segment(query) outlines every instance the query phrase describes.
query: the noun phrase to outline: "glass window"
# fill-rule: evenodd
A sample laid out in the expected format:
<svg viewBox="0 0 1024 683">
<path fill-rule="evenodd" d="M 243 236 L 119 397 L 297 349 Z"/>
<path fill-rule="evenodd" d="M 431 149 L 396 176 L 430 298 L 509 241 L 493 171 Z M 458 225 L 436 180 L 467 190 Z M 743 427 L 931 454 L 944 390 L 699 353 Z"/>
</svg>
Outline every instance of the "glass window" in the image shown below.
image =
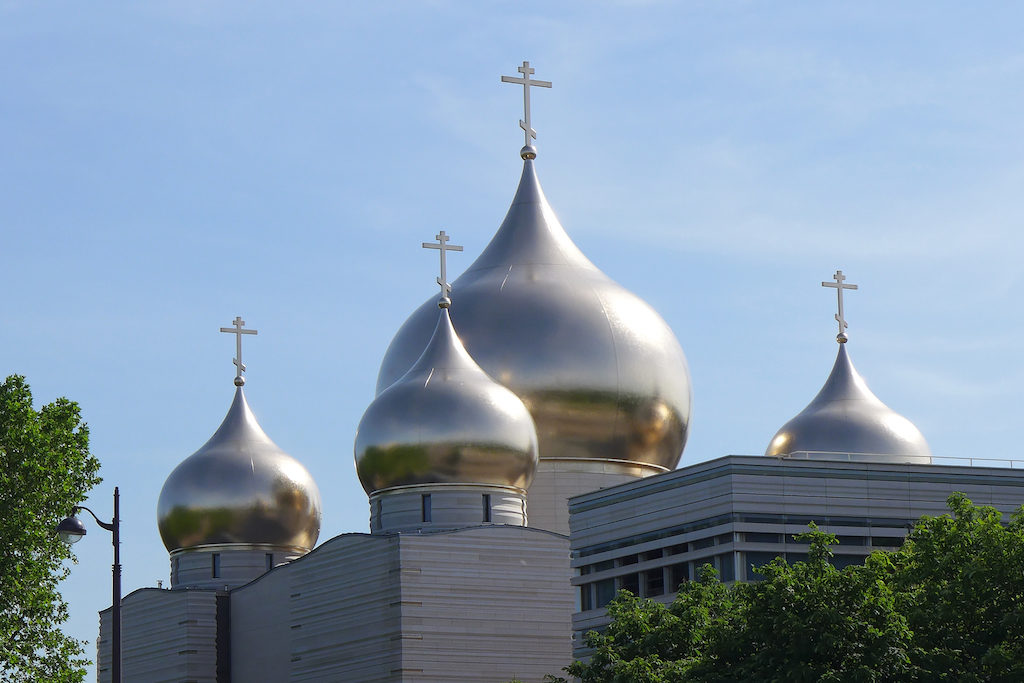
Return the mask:
<svg viewBox="0 0 1024 683">
<path fill-rule="evenodd" d="M 715 541 L 714 537 L 707 537 L 709 538 L 700 539 L 692 542 L 691 545 L 693 550 L 697 550 L 706 548 L 710 547 L 714 545 Z"/>
<path fill-rule="evenodd" d="M 213 553 L 212 556 L 212 567 L 211 565 L 212 578 L 219 578 L 221 575 L 221 557 L 219 553 Z"/>
<path fill-rule="evenodd" d="M 580 587 L 580 607 L 581 611 L 586 611 L 594 609 L 592 591 L 592 584 L 585 584 Z"/>
<path fill-rule="evenodd" d="M 771 543 L 775 544 L 783 542 L 781 534 L 776 533 L 746 532 L 744 537 L 747 542 L 756 543 Z"/>
<path fill-rule="evenodd" d="M 873 536 L 871 539 L 871 545 L 877 547 L 900 547 L 902 544 L 904 539 L 901 537 L 891 537 Z"/>
<path fill-rule="evenodd" d="M 733 553 L 724 553 L 716 557 L 716 563 L 718 567 L 720 578 L 723 582 L 733 581 L 736 579 L 735 572 L 735 566 L 733 557 Z"/>
<path fill-rule="evenodd" d="M 624 589 L 629 591 L 635 595 L 639 595 L 639 574 L 633 573 L 619 577 L 620 589 Z"/>
<path fill-rule="evenodd" d="M 784 555 L 782 553 L 764 552 L 746 552 L 741 554 L 741 562 L 748 581 L 759 581 L 764 579 L 764 575 L 754 569 L 767 564 L 774 560 L 776 557 Z"/>
<path fill-rule="evenodd" d="M 733 542 L 733 533 L 728 533 L 726 534 L 722 534 L 716 537 L 717 542 L 719 545 Z"/>
<path fill-rule="evenodd" d="M 644 582 L 645 596 L 648 597 L 663 595 L 665 591 L 664 572 L 662 568 L 649 570 L 644 573 Z"/>
<path fill-rule="evenodd" d="M 660 559 L 662 556 L 662 549 L 659 548 L 655 550 L 649 551 L 642 554 L 641 559 L 643 561 L 647 561 L 656 559 Z"/>
<path fill-rule="evenodd" d="M 865 557 L 857 555 L 848 555 L 844 554 L 842 555 L 835 555 L 831 560 L 831 564 L 838 569 L 842 569 L 848 566 L 863 564 Z"/>
<path fill-rule="evenodd" d="M 431 494 L 422 494 L 422 522 L 432 522 Z"/>
<path fill-rule="evenodd" d="M 690 576 L 689 563 L 685 562 L 670 566 L 669 568 L 670 578 L 670 582 L 669 586 L 672 591 L 677 591 L 681 583 L 690 580 Z"/>
<path fill-rule="evenodd" d="M 596 607 L 599 608 L 606 606 L 615 596 L 615 579 L 605 579 L 594 584 L 596 592 Z"/>
<path fill-rule="evenodd" d="M 638 556 L 635 554 L 629 555 L 618 558 L 618 565 L 620 566 L 634 564 L 638 563 Z"/>
<path fill-rule="evenodd" d="M 604 571 L 610 569 L 614 567 L 614 560 L 604 560 L 606 561 L 599 562 L 593 565 L 593 571 L 596 572 Z"/>
</svg>

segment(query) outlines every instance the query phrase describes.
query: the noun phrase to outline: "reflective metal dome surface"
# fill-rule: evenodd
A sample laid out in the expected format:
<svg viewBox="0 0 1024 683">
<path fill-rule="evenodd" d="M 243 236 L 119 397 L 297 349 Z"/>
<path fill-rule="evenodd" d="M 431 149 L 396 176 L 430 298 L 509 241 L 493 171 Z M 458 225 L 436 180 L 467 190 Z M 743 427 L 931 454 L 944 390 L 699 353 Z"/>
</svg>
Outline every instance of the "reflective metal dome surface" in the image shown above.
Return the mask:
<svg viewBox="0 0 1024 683">
<path fill-rule="evenodd" d="M 161 536 L 168 551 L 202 545 L 231 543 L 276 545 L 309 550 L 315 545 L 319 533 L 321 518 L 321 503 L 318 489 L 311 475 L 301 463 L 283 451 L 265 434 L 248 406 L 242 387 L 238 385 L 231 407 L 216 433 L 196 452 L 178 465 L 165 482 L 158 502 L 158 523 Z"/>
<path fill-rule="evenodd" d="M 367 409 L 358 427 L 355 442 L 355 456 L 358 475 L 367 493 L 395 486 L 436 483 L 468 483 L 502 485 L 526 489 L 532 480 L 538 457 L 537 436 L 529 412 L 516 395 L 490 378 L 471 358 L 455 333 L 447 308 L 441 308 L 434 332 L 418 360 L 406 374 L 379 394 Z"/>
<path fill-rule="evenodd" d="M 784 425 L 771 441 L 765 455 L 780 456 L 796 454 L 839 453 L 854 455 L 888 456 L 886 460 L 894 462 L 918 462 L 930 456 L 931 452 L 922 434 L 912 422 L 891 410 L 871 392 L 863 378 L 855 369 L 847 353 L 845 343 L 840 343 L 837 358 L 829 378 L 813 401 L 800 413 Z"/>
<path fill-rule="evenodd" d="M 672 469 L 678 464 L 685 443 L 691 410 L 690 380 L 685 355 L 669 326 L 648 304 L 610 279 L 588 260 L 567 235 L 542 192 L 530 154 L 526 156 L 517 194 L 498 232 L 477 260 L 454 282 L 451 316 L 468 353 L 490 376 L 516 393 L 528 408 L 536 424 L 541 458 L 620 459 Z M 384 358 L 378 378 L 377 391 L 381 395 L 413 365 L 430 336 L 436 313 L 436 304 L 429 300 L 413 313 L 396 334 Z"/>
</svg>

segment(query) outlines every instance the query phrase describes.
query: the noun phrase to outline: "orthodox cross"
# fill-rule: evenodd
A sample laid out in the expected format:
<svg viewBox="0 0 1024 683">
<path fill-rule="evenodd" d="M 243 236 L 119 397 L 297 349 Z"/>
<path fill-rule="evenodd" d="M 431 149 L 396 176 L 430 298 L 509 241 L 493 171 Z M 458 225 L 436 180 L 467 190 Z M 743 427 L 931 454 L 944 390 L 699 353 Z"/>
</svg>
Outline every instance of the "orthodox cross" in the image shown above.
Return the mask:
<svg viewBox="0 0 1024 683">
<path fill-rule="evenodd" d="M 421 244 L 423 248 L 436 249 L 440 251 L 440 271 L 441 275 L 436 280 L 441 287 L 441 300 L 439 304 L 442 308 L 447 308 L 450 303 L 449 295 L 451 291 L 451 285 L 447 282 L 446 275 L 446 252 L 449 251 L 463 252 L 463 246 L 448 244 L 450 237 L 444 230 L 441 230 L 435 239 L 439 240 L 437 244 L 425 242 Z"/>
<path fill-rule="evenodd" d="M 520 127 L 525 131 L 525 147 L 531 146 L 531 138 L 536 140 L 536 132 L 531 126 L 530 90 L 530 86 L 551 88 L 553 83 L 546 81 L 534 80 L 529 77 L 536 71 L 530 66 L 528 61 L 524 61 L 522 66 L 516 70 L 524 76 L 520 78 L 505 76 L 501 76 L 501 82 L 519 84 L 523 85 L 524 89 L 524 104 L 525 120 L 520 120 Z"/>
<path fill-rule="evenodd" d="M 224 333 L 231 333 L 236 335 L 236 358 L 232 360 L 236 366 L 236 377 L 234 381 L 235 385 L 240 387 L 246 383 L 242 374 L 246 369 L 246 365 L 242 362 L 242 335 L 256 335 L 258 330 L 243 329 L 245 322 L 240 316 L 236 316 L 233 322 L 233 328 L 227 328 L 223 327 L 219 330 Z"/>
<path fill-rule="evenodd" d="M 839 333 L 836 340 L 842 343 L 847 342 L 847 337 L 844 330 L 849 326 L 844 318 L 843 303 L 843 290 L 854 290 L 858 289 L 858 285 L 854 284 L 844 284 L 846 277 L 841 270 L 837 270 L 833 277 L 836 282 L 822 282 L 822 287 L 828 287 L 837 289 L 838 301 L 838 313 L 834 316 L 839 325 Z"/>
</svg>

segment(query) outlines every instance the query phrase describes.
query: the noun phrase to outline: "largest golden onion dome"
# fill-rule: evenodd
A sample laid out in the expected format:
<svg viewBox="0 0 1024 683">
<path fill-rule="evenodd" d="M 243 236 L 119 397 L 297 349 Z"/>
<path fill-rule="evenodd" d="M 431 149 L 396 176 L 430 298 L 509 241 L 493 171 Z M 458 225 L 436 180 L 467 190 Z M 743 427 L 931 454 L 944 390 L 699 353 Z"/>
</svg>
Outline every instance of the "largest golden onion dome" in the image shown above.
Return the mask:
<svg viewBox="0 0 1024 683">
<path fill-rule="evenodd" d="M 248 405 L 242 387 L 238 386 L 231 406 L 222 424 L 206 444 L 176 467 L 165 482 L 158 501 L 158 520 L 160 535 L 169 551 L 211 544 L 263 544 L 308 551 L 316 544 L 321 523 L 321 503 L 318 489 L 311 475 L 302 464 L 279 448 L 263 431 Z"/>
<path fill-rule="evenodd" d="M 545 198 L 536 174 L 532 154 L 524 154 L 524 167 L 518 190 L 501 227 L 481 255 L 452 285 L 455 296 L 450 315 L 468 352 L 486 373 L 516 393 L 527 407 L 536 425 L 541 458 L 566 458 L 624 460 L 672 469 L 678 464 L 686 439 L 691 410 L 691 385 L 685 356 L 671 329 L 649 305 L 602 273 L 571 241 Z M 381 395 L 413 366 L 435 327 L 436 305 L 432 299 L 417 309 L 398 331 L 386 353 L 378 376 L 377 393 Z"/>
<path fill-rule="evenodd" d="M 536 433 L 529 413 L 515 394 L 494 381 L 474 362 L 456 335 L 447 308 L 448 299 L 443 299 L 434 332 L 418 360 L 404 376 L 379 394 L 367 409 L 358 427 L 355 443 L 355 456 L 358 475 L 367 494 L 391 487 L 424 484 L 478 484 L 508 486 L 526 490 L 532 480 L 538 459 Z"/>
</svg>

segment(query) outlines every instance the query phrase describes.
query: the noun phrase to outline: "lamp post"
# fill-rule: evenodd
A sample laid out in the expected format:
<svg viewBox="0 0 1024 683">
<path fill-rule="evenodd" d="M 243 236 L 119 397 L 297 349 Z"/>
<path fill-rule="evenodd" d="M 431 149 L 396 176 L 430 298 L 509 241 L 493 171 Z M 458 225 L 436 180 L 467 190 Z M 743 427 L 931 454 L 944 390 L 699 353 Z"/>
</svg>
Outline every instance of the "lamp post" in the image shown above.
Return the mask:
<svg viewBox="0 0 1024 683">
<path fill-rule="evenodd" d="M 70 545 L 80 540 L 86 533 L 86 527 L 76 514 L 83 510 L 90 513 L 101 528 L 112 532 L 113 554 L 112 577 L 112 648 L 111 683 L 121 683 L 121 567 L 119 555 L 120 536 L 119 531 L 119 488 L 115 487 L 113 495 L 113 520 L 109 523 L 101 521 L 94 512 L 85 506 L 75 506 L 70 516 L 61 521 L 56 530 L 61 540 Z"/>
</svg>

